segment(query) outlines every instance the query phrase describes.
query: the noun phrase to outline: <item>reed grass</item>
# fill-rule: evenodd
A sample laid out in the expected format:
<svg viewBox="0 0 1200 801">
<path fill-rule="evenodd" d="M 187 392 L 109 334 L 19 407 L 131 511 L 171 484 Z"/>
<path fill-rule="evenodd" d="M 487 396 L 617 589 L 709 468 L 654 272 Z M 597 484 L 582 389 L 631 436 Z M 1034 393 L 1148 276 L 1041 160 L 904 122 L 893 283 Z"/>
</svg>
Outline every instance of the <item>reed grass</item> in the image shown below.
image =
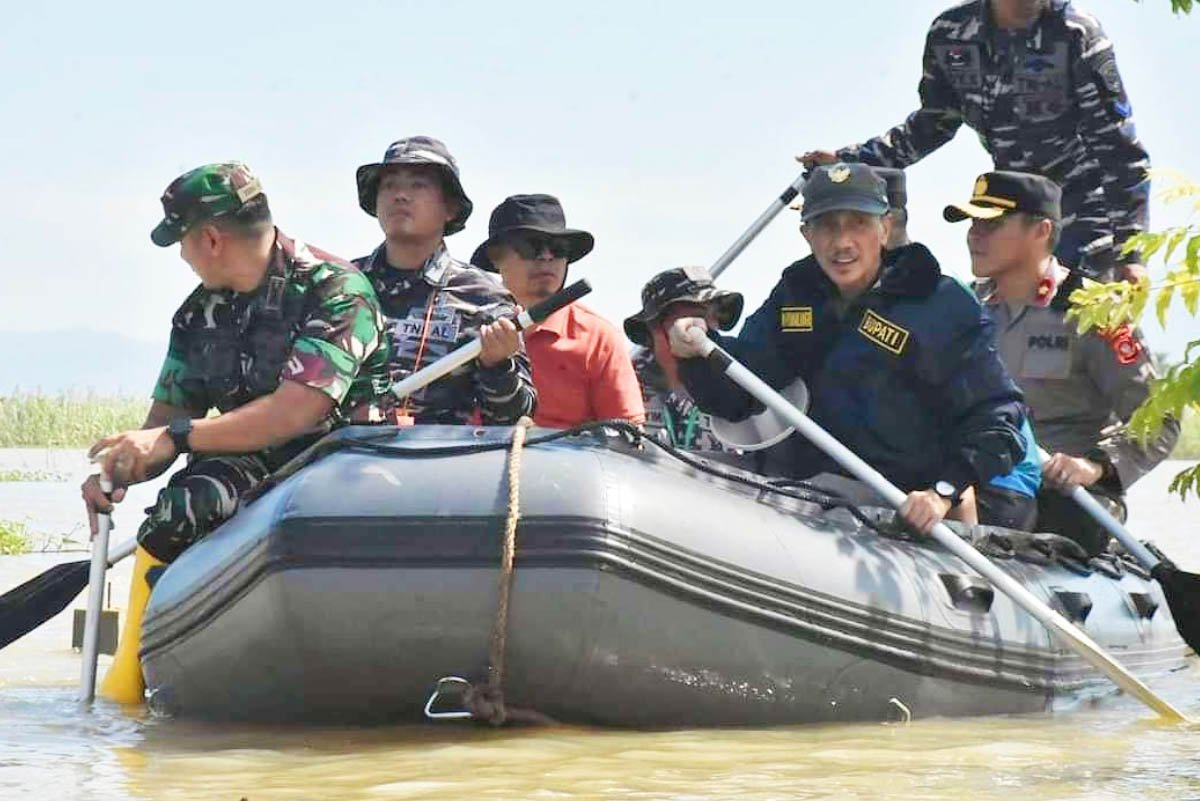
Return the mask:
<svg viewBox="0 0 1200 801">
<path fill-rule="evenodd" d="M 27 553 L 30 549 L 30 542 L 24 523 L 0 519 L 0 555 L 14 555 Z"/>
<path fill-rule="evenodd" d="M 88 447 L 103 436 L 142 427 L 149 406 L 149 399 L 132 397 L 106 397 L 89 394 L 64 393 L 56 395 L 31 394 L 0 395 L 0 448 L 33 447 L 62 448 L 77 448 Z"/>
<path fill-rule="evenodd" d="M 0 448 L 30 447 L 67 448 L 86 448 L 104 435 L 142 427 L 149 405 L 148 399 L 133 397 L 108 397 L 95 395 L 66 393 L 51 395 L 29 393 L 0 397 Z M 1171 457 L 1177 459 L 1200 459 L 1200 413 L 1193 410 L 1184 415 L 1181 435 Z M 0 481 L 63 480 L 58 475 L 26 476 L 19 471 L 0 471 Z"/>
<path fill-rule="evenodd" d="M 70 477 L 64 473 L 52 471 L 15 469 L 0 469 L 0 483 L 11 482 L 66 482 Z"/>
</svg>

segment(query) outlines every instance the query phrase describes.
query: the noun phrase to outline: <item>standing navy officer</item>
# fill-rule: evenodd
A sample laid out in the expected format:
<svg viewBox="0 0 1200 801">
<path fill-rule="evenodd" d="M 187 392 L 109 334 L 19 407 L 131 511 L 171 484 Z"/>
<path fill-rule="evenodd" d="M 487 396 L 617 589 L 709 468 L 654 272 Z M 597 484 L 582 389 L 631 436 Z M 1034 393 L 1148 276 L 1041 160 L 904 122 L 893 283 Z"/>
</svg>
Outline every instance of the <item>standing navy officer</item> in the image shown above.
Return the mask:
<svg viewBox="0 0 1200 801">
<path fill-rule="evenodd" d="M 970 0 L 946 10 L 933 21 L 926 40 L 919 92 L 921 105 L 904 122 L 865 142 L 832 151 L 812 150 L 798 157 L 808 165 L 852 160 L 885 167 L 907 167 L 949 142 L 963 123 L 975 130 L 997 169 L 1031 172 L 1050 178 L 1062 187 L 1062 237 L 1055 252 L 1061 262 L 1101 281 L 1115 276 L 1136 282 L 1146 275 L 1139 253 L 1120 254 L 1129 237 L 1146 229 L 1148 224 L 1149 156 L 1136 134 L 1131 106 L 1118 71 L 1112 44 L 1095 18 L 1067 0 Z"/>
</svg>

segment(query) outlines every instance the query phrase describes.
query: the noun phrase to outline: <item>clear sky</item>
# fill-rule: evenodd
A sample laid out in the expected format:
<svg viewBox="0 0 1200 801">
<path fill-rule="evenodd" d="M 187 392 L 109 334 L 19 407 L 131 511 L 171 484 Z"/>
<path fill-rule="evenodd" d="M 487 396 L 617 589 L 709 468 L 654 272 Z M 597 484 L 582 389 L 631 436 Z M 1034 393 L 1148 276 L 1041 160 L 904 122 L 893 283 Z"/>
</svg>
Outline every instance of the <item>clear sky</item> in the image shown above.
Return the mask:
<svg viewBox="0 0 1200 801">
<path fill-rule="evenodd" d="M 465 187 L 477 207 L 465 231 L 448 239 L 452 252 L 465 259 L 485 235 L 489 212 L 506 194 L 547 191 L 563 199 L 569 224 L 594 232 L 598 246 L 570 274 L 590 277 L 597 288 L 587 303 L 616 322 L 636 309 L 643 280 L 667 266 L 711 263 L 800 170 L 791 157 L 806 149 L 858 142 L 895 124 L 916 106 L 923 35 L 944 0 L 736 2 L 420 2 L 294 0 L 286 3 L 25 3 L 8 5 L 0 31 L 0 102 L 6 122 L 0 129 L 0 232 L 8 261 L 0 304 L 0 330 L 98 329 L 164 344 L 172 312 L 196 281 L 175 248 L 156 249 L 147 236 L 161 214 L 158 197 L 171 178 L 201 163 L 239 158 L 249 163 L 265 183 L 278 222 L 288 233 L 349 258 L 368 252 L 382 238 L 376 223 L 356 206 L 354 170 L 379 158 L 390 141 L 407 135 L 428 134 L 443 139 L 460 162 Z M 1200 105 L 1194 70 L 1200 17 L 1173 17 L 1167 0 L 1090 0 L 1084 7 L 1100 18 L 1113 41 L 1141 136 L 1156 163 L 1200 178 Z M 968 277 L 963 227 L 941 221 L 944 202 L 967 198 L 975 176 L 991 163 L 966 127 L 952 143 L 909 170 L 910 232 L 933 249 L 948 272 Z M 757 307 L 786 264 L 805 253 L 795 212 L 785 211 L 721 279 Z M 1179 355 L 1188 339 L 1200 338 L 1200 325 L 1178 313 L 1178 328 L 1166 338 L 1151 325 L 1152 348 Z M 1178 217 L 1154 203 L 1155 224 Z"/>
</svg>

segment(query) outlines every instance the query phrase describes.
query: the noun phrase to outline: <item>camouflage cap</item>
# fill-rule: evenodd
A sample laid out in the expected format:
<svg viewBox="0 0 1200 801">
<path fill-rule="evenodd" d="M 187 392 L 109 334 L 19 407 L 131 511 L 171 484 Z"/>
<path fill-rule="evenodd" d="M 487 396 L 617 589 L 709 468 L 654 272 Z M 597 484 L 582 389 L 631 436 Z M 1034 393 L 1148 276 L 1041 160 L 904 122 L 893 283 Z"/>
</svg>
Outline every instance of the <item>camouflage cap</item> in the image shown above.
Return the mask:
<svg viewBox="0 0 1200 801">
<path fill-rule="evenodd" d="M 448 236 L 462 230 L 473 209 L 473 204 L 463 189 L 457 163 L 441 140 L 426 136 L 414 136 L 394 142 L 387 148 L 381 162 L 361 165 L 356 172 L 356 179 L 360 209 L 374 217 L 380 177 L 383 170 L 392 166 L 427 166 L 437 169 L 442 177 L 445 190 L 459 203 L 458 214 L 444 225 L 444 235 Z"/>
<path fill-rule="evenodd" d="M 643 306 L 641 311 L 625 319 L 623 324 L 624 330 L 629 339 L 638 344 L 648 348 L 653 346 L 649 325 L 660 317 L 673 304 L 683 302 L 697 303 L 712 309 L 716 314 L 719 327 L 724 330 L 732 328 L 741 316 L 744 300 L 740 293 L 717 288 L 708 270 L 702 267 L 683 267 L 666 270 L 651 278 L 643 288 L 641 295 Z"/>
<path fill-rule="evenodd" d="M 205 164 L 182 175 L 170 183 L 161 198 L 165 218 L 151 231 L 151 239 L 158 246 L 165 247 L 180 241 L 190 228 L 197 223 L 237 211 L 251 199 L 263 194 L 261 183 L 245 164 L 238 162 Z"/>
</svg>

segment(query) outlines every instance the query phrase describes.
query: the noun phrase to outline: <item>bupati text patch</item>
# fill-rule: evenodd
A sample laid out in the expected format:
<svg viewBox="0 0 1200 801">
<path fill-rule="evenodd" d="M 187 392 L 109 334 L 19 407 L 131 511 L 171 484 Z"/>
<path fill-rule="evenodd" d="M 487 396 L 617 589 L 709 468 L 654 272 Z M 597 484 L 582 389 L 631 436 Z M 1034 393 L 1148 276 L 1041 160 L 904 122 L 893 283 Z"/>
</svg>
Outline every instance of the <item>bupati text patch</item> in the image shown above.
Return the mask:
<svg viewBox="0 0 1200 801">
<path fill-rule="evenodd" d="M 859 332 L 876 344 L 888 351 L 898 355 L 902 353 L 909 337 L 909 332 L 897 325 L 886 320 L 871 310 L 867 310 L 858 328 Z"/>
</svg>

